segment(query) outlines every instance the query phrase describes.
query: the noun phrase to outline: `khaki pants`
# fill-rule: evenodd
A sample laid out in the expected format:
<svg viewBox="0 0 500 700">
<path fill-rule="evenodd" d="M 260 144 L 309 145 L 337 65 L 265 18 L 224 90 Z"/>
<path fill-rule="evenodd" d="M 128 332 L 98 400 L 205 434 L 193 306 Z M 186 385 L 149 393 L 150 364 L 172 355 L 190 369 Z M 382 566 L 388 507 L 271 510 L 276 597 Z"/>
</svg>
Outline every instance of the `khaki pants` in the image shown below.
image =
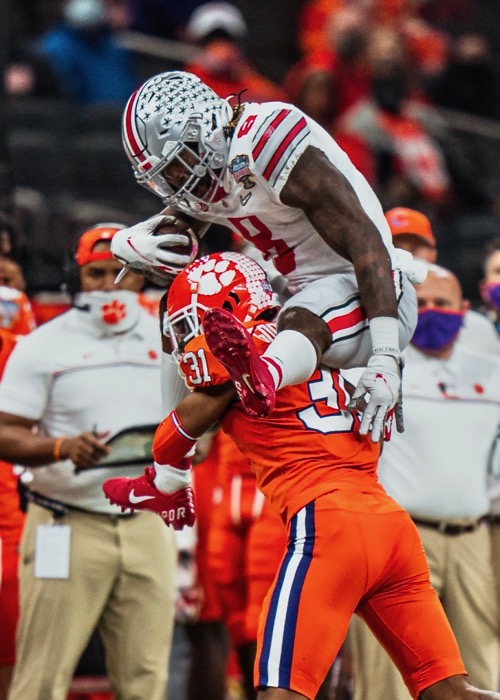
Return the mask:
<svg viewBox="0 0 500 700">
<path fill-rule="evenodd" d="M 491 560 L 491 550 L 489 528 L 485 524 L 473 532 L 457 536 L 444 535 L 433 529 L 418 527 L 431 570 L 431 581 L 443 604 L 447 616 L 455 635 L 472 684 L 484 689 L 496 690 L 500 671 L 500 652 L 497 625 L 497 600 Z M 356 616 L 352 621 L 348 635 L 348 648 L 352 657 L 354 685 L 353 700 L 407 700 L 411 697 L 392 661 L 364 623 Z"/>
<path fill-rule="evenodd" d="M 176 565 L 176 551 L 173 531 L 154 513 L 143 512 L 127 518 L 70 511 L 60 522 L 71 525 L 70 575 L 68 579 L 38 579 L 34 577 L 35 536 L 37 525 L 53 522 L 50 512 L 30 503 L 21 549 L 20 567 L 21 611 L 17 634 L 17 660 L 9 700 L 65 700 L 75 667 L 94 628 L 98 626 L 105 648 L 108 673 L 117 700 L 165 700 L 168 662 L 173 624 L 174 576 Z"/>
<path fill-rule="evenodd" d="M 492 548 L 492 562 L 497 595 L 497 603 L 499 615 L 499 632 L 500 630 L 500 521 L 491 524 L 490 529 Z"/>
</svg>

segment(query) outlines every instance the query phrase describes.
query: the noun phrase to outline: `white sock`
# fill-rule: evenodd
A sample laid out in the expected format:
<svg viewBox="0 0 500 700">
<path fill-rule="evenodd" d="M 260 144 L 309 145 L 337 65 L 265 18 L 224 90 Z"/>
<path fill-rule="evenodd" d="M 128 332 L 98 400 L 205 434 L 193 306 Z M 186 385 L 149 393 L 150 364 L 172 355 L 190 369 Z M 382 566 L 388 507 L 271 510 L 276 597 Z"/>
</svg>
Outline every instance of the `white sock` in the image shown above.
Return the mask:
<svg viewBox="0 0 500 700">
<path fill-rule="evenodd" d="M 275 384 L 275 388 L 278 389 L 284 386 L 299 384 L 308 379 L 313 373 L 317 367 L 317 356 L 315 348 L 309 339 L 300 332 L 292 330 L 284 330 L 278 334 L 268 347 L 262 357 L 266 362 Z"/>
<path fill-rule="evenodd" d="M 174 493 L 182 488 L 186 488 L 191 485 L 191 469 L 173 467 L 169 465 L 160 465 L 155 462 L 154 466 L 156 474 L 153 481 L 157 489 L 165 493 L 170 494 Z"/>
</svg>

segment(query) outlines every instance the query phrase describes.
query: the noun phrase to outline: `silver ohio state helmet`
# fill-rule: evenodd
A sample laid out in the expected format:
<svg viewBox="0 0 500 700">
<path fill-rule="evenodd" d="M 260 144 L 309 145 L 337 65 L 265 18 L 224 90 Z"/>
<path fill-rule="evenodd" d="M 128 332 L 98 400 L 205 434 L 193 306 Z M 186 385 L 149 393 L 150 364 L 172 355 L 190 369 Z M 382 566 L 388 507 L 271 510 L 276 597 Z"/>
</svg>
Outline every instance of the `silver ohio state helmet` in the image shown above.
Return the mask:
<svg viewBox="0 0 500 700">
<path fill-rule="evenodd" d="M 162 199 L 165 204 L 171 205 L 182 200 L 210 203 L 216 195 L 226 170 L 229 146 L 229 138 L 224 129 L 228 127 L 232 114 L 231 106 L 198 78 L 187 72 L 173 71 L 157 75 L 147 81 L 130 97 L 123 115 L 122 134 L 125 151 L 132 164 L 137 181 Z M 175 191 L 162 174 L 163 169 L 174 161 L 180 162 L 189 175 L 181 188 Z M 201 198 L 194 195 L 193 191 L 202 178 L 208 175 L 212 182 L 207 192 Z"/>
</svg>

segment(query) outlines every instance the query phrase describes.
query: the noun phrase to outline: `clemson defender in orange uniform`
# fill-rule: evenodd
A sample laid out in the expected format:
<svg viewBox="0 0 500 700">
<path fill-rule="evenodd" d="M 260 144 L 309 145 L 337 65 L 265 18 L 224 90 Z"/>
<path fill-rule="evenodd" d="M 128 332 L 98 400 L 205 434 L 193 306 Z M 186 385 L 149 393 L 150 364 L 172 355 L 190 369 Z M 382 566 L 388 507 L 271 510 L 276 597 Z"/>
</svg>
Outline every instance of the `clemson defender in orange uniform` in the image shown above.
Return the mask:
<svg viewBox="0 0 500 700">
<path fill-rule="evenodd" d="M 187 479 L 185 464 L 175 462 L 192 447 L 202 423 L 211 420 L 217 406 L 221 412 L 221 426 L 251 462 L 260 489 L 288 527 L 288 546 L 260 615 L 254 680 L 259 700 L 294 700 L 314 698 L 344 639 L 350 619 L 355 612 L 365 620 L 395 661 L 413 697 L 423 700 L 473 700 L 500 699 L 500 694 L 476 689 L 469 685 L 456 641 L 429 579 L 429 571 L 418 533 L 408 514 L 388 496 L 376 478 L 380 446 L 359 433 L 359 413 L 348 412 L 349 388 L 338 371 L 320 367 L 307 382 L 283 388 L 278 394 L 275 408 L 265 421 L 248 416 L 238 402 L 232 402 L 226 371 L 208 349 L 221 339 L 202 335 L 202 322 L 216 305 L 232 311 L 260 349 L 271 341 L 276 329 L 272 321 L 277 309 L 264 273 L 252 260 L 231 252 L 202 257 L 180 273 L 169 290 L 165 324 L 188 385 L 194 389 L 158 427 L 154 445 L 155 466 L 138 479 L 110 479 L 103 485 L 107 497 L 123 506 L 156 511 L 168 522 L 166 512 Z M 188 514 L 170 507 L 172 526 L 179 527 Z"/>
<path fill-rule="evenodd" d="M 17 491 L 17 478 L 13 472 L 12 465 L 0 460 L 0 547 L 1 553 L 0 576 L 0 700 L 6 700 L 15 660 L 15 634 L 19 612 L 18 598 L 19 592 L 17 568 L 18 564 L 18 548 L 24 523 L 24 516 L 19 507 L 19 499 Z M 0 286 L 0 380 L 7 361 L 20 336 L 28 333 L 36 326 L 29 301 L 24 293 L 16 289 Z"/>
</svg>

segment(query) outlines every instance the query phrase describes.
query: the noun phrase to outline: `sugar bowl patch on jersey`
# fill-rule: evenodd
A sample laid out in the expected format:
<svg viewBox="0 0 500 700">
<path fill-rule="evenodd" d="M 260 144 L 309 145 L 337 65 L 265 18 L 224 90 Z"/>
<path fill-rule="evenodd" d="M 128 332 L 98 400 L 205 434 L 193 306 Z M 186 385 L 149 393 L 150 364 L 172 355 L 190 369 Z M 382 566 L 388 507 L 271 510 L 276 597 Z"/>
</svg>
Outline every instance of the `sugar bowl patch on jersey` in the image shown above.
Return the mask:
<svg viewBox="0 0 500 700">
<path fill-rule="evenodd" d="M 233 158 L 229 164 L 229 170 L 237 183 L 242 183 L 244 188 L 248 190 L 254 188 L 256 183 L 252 178 L 252 174 L 249 167 L 249 156 L 241 154 Z"/>
</svg>

